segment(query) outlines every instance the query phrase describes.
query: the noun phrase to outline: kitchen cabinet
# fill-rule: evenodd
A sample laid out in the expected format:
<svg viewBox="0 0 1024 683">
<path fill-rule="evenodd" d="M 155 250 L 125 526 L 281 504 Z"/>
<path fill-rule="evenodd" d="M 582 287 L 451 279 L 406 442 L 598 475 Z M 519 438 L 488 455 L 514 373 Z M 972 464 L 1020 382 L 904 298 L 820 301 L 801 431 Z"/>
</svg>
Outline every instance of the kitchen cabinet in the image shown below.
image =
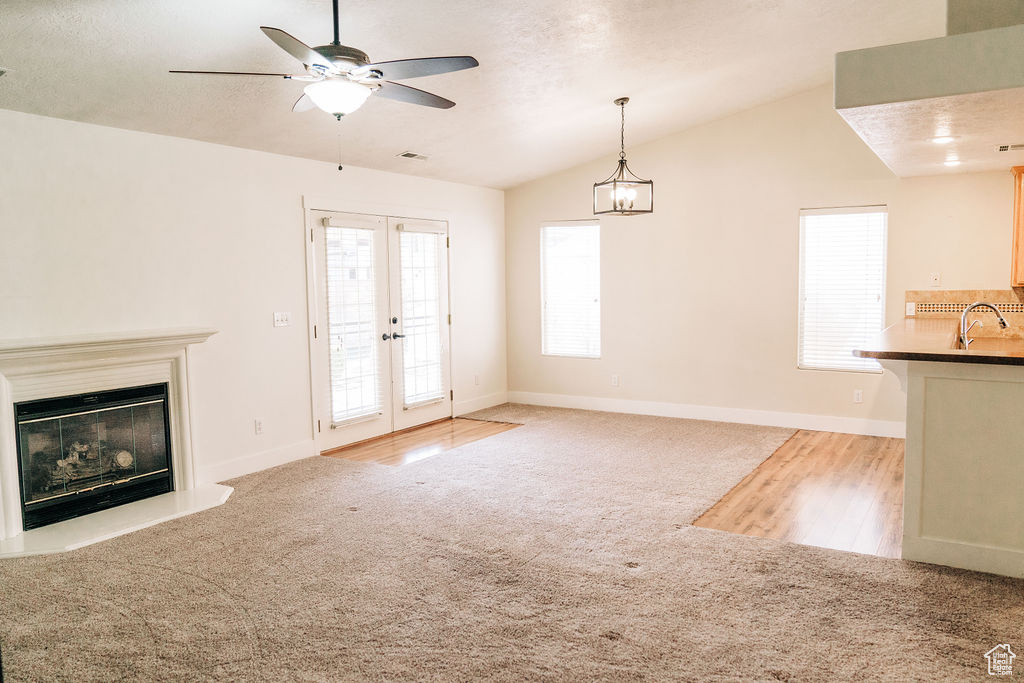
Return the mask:
<svg viewBox="0 0 1024 683">
<path fill-rule="evenodd" d="M 1011 169 L 1013 175 L 1014 189 L 1013 220 L 1013 233 L 1011 279 L 1011 287 L 1024 287 L 1024 166 L 1016 166 Z"/>
</svg>

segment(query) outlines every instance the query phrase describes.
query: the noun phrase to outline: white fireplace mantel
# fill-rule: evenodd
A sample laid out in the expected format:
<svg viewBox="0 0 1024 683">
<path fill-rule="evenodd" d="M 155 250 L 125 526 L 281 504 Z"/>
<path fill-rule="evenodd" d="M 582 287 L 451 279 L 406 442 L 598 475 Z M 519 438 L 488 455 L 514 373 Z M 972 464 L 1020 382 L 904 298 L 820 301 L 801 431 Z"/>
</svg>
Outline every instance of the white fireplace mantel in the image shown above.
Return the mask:
<svg viewBox="0 0 1024 683">
<path fill-rule="evenodd" d="M 190 345 L 204 342 L 217 331 L 203 328 L 170 329 L 42 339 L 0 340 L 0 557 L 62 551 L 95 542 L 223 503 L 231 493 L 231 488 L 213 484 L 196 488 L 188 366 Z M 167 383 L 174 492 L 28 531 L 23 532 L 13 405 L 19 402 L 158 383 Z"/>
</svg>

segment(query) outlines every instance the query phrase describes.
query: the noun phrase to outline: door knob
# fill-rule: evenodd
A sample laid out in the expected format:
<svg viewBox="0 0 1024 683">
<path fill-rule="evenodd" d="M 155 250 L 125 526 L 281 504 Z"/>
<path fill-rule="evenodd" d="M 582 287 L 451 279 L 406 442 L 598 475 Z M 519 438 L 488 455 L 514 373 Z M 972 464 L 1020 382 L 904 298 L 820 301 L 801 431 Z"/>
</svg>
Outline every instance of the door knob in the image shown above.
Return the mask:
<svg viewBox="0 0 1024 683">
<path fill-rule="evenodd" d="M 389 333 L 385 333 L 383 334 L 382 335 L 382 340 L 386 341 L 390 339 L 391 339 L 391 335 L 387 334 Z"/>
<path fill-rule="evenodd" d="M 394 339 L 403 338 L 407 335 L 396 333 L 395 332 L 392 336 Z"/>
</svg>

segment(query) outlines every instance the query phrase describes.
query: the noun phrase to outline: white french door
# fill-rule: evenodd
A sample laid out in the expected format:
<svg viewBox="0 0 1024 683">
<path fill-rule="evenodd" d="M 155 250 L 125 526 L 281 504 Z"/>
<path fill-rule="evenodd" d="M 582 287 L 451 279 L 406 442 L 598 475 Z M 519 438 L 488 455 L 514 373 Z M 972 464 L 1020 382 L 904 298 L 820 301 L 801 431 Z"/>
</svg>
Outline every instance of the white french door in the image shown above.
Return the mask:
<svg viewBox="0 0 1024 683">
<path fill-rule="evenodd" d="M 314 274 L 313 279 L 316 298 L 312 365 L 320 449 L 325 450 L 449 416 L 452 412 L 450 389 L 450 334 L 448 310 L 448 281 L 447 226 L 446 222 L 321 211 L 311 211 Z"/>
<path fill-rule="evenodd" d="M 447 224 L 442 221 L 388 218 L 392 337 L 391 349 L 393 429 L 398 430 L 453 415 L 450 388 L 450 346 Z"/>
</svg>

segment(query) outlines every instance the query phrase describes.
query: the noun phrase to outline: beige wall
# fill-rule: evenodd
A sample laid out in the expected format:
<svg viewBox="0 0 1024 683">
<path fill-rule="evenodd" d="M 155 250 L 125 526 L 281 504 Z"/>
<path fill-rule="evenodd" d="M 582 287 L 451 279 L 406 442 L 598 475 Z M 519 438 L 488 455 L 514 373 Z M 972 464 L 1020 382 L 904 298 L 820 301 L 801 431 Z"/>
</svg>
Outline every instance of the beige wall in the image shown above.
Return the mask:
<svg viewBox="0 0 1024 683">
<path fill-rule="evenodd" d="M 892 175 L 831 108 L 831 87 L 823 87 L 627 150 L 632 169 L 655 180 L 656 210 L 652 216 L 602 219 L 603 356 L 595 361 L 540 356 L 539 227 L 543 221 L 591 217 L 591 183 L 605 177 L 614 166 L 613 139 L 601 160 L 517 187 L 506 194 L 509 391 L 591 397 L 630 400 L 850 418 L 829 424 L 854 430 L 865 421 L 903 421 L 905 399 L 892 375 L 797 370 L 798 212 L 801 208 L 879 204 L 890 206 L 886 318 L 890 323 L 902 317 L 904 289 L 928 288 L 930 272 L 942 272 L 942 288 L 1006 288 L 1008 281 L 1012 188 L 1009 173 L 959 174 L 899 180 Z M 852 403 L 854 389 L 864 389 L 864 404 Z M 619 374 L 620 387 L 611 387 L 610 375 Z"/>
<path fill-rule="evenodd" d="M 503 192 L 355 168 L 339 173 L 334 165 L 211 144 L 0 111 L 0 338 L 42 337 L 181 326 L 209 326 L 220 330 L 210 341 L 194 348 L 192 370 L 195 448 L 201 479 L 216 480 L 312 453 L 308 352 L 303 196 L 365 206 L 400 207 L 414 217 L 419 207 L 450 212 L 452 241 L 453 382 L 456 410 L 504 401 L 506 386 Z M 291 311 L 292 327 L 273 328 L 273 311 Z M 263 419 L 264 435 L 254 435 L 253 419 Z"/>
</svg>

